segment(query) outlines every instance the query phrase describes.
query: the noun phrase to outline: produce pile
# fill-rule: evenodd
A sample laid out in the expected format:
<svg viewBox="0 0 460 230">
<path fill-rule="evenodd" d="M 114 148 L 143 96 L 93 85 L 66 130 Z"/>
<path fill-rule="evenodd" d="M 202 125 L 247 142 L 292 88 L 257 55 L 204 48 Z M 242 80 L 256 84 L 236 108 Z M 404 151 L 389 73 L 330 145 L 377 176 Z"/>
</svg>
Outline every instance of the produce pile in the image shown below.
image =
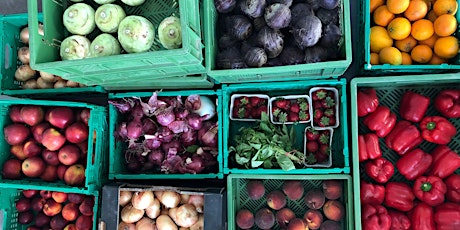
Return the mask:
<svg viewBox="0 0 460 230">
<path fill-rule="evenodd" d="M 370 63 L 374 65 L 383 64 L 399 65 L 426 64 L 438 65 L 444 63 L 449 63 L 451 59 L 457 56 L 459 49 L 458 39 L 454 34 L 457 30 L 457 20 L 456 16 L 458 5 L 457 0 L 374 0 L 370 2 L 371 25 L 370 32 Z"/>
<path fill-rule="evenodd" d="M 249 180 L 244 191 L 250 200 L 267 203 L 257 210 L 253 210 L 249 207 L 244 207 L 238 210 L 236 214 L 236 225 L 241 229 L 306 229 L 337 230 L 342 229 L 343 221 L 345 214 L 345 208 L 342 202 L 343 192 L 342 180 L 324 180 L 321 184 L 319 188 L 314 188 L 305 192 L 303 181 L 295 180 L 287 180 L 283 182 L 282 186 L 268 192 L 269 188 L 265 186 L 264 181 L 258 180 Z M 292 210 L 300 207 L 306 208 L 299 213 Z M 245 204 L 252 204 L 252 202 L 248 202 Z"/>
<path fill-rule="evenodd" d="M 203 173 L 217 173 L 218 169 L 217 157 L 218 153 L 218 127 L 216 111 L 216 103 L 206 96 L 196 95 L 188 95 L 184 101 L 180 95 L 175 97 L 168 96 L 158 97 L 158 91 L 149 98 L 126 98 L 108 101 L 114 105 L 121 116 L 114 135 L 118 141 L 128 142 L 125 152 L 126 167 L 130 172 L 137 173 L 188 173 L 192 174 Z"/>
<path fill-rule="evenodd" d="M 304 1 L 282 0 L 214 0 L 214 4 L 218 13 L 218 21 L 216 27 L 218 36 L 218 53 L 216 57 L 216 69 L 238 69 L 252 67 L 277 66 L 321 62 L 340 59 L 341 54 L 337 51 L 340 50 L 339 43 L 343 36 L 343 32 L 340 27 L 339 19 L 341 8 L 339 0 L 312 0 Z"/>
<path fill-rule="evenodd" d="M 118 225 L 118 229 L 147 229 L 170 230 L 184 229 L 195 230 L 200 230 L 204 229 L 204 195 L 198 194 L 189 194 L 179 193 L 175 191 L 135 191 L 121 190 L 119 195 L 120 217 L 121 221 Z"/>
<path fill-rule="evenodd" d="M 21 29 L 19 37 L 22 44 L 17 53 L 18 60 L 21 64 L 16 70 L 14 78 L 21 83 L 21 89 L 41 89 L 54 88 L 77 87 L 84 87 L 84 85 L 71 81 L 63 79 L 60 77 L 46 72 L 33 70 L 29 65 L 30 61 L 29 40 L 29 29 L 27 26 Z M 44 33 L 42 24 L 39 24 L 39 30 L 38 32 L 41 36 Z"/>
<path fill-rule="evenodd" d="M 70 229 L 89 230 L 93 229 L 93 210 L 95 203 L 95 196 L 73 193 L 67 193 L 54 191 L 40 190 L 23 190 L 20 197 L 16 200 L 15 207 L 18 213 L 17 222 L 22 225 L 28 225 L 27 230 L 56 229 Z"/>
<path fill-rule="evenodd" d="M 63 25 L 71 34 L 62 41 L 60 48 L 60 55 L 63 60 L 71 60 L 114 55 L 120 54 L 123 50 L 127 53 L 139 53 L 149 51 L 154 43 L 156 32 L 155 28 L 151 21 L 144 17 L 139 15 L 127 15 L 124 9 L 135 7 L 140 7 L 144 4 L 145 0 L 121 0 L 122 4 L 113 4 L 116 0 L 91 0 L 98 4 L 97 6 L 93 2 L 84 3 L 80 0 L 70 0 L 77 3 L 71 5 L 64 11 L 63 18 Z M 181 47 L 182 43 L 181 25 L 179 19 L 175 16 L 169 16 L 164 19 L 157 28 L 158 38 L 162 46 L 166 49 L 176 49 Z M 90 41 L 88 37 L 90 35 L 95 38 Z"/>
<path fill-rule="evenodd" d="M 3 162 L 2 175 L 4 179 L 19 180 L 25 177 L 30 178 L 38 178 L 44 181 L 53 182 L 61 180 L 66 184 L 72 186 L 85 186 L 85 169 L 87 162 L 89 128 L 88 123 L 90 116 L 90 110 L 65 107 L 44 107 L 32 105 L 14 105 L 9 108 L 9 117 L 12 123 L 5 126 L 3 130 L 6 143 L 11 146 L 9 159 Z"/>
<path fill-rule="evenodd" d="M 265 99 L 268 95 L 258 95 L 239 96 L 231 95 L 230 116 L 231 120 L 246 122 L 250 121 L 256 123 L 251 125 L 241 125 L 233 139 L 234 141 L 229 148 L 230 158 L 236 165 L 250 168 L 281 169 L 285 171 L 313 166 L 318 167 L 330 167 L 332 163 L 332 151 L 333 129 L 339 127 L 339 91 L 334 87 L 314 87 L 309 90 L 309 95 L 295 95 L 275 96 L 269 98 L 269 114 L 266 113 Z M 304 151 L 298 151 L 299 147 L 296 143 L 296 136 L 302 136 Z M 302 125 L 302 135 L 296 135 L 299 125 Z M 234 119 L 239 118 L 258 118 L 260 113 L 260 119 Z M 310 123 L 306 127 L 305 123 Z"/>
<path fill-rule="evenodd" d="M 358 91 L 357 99 L 358 115 L 362 122 L 364 131 L 366 127 L 370 131 L 358 134 L 359 157 L 361 176 L 361 183 L 360 192 L 361 196 L 362 222 L 363 229 L 375 229 L 378 225 L 378 229 L 459 229 L 460 203 L 459 191 L 460 187 L 460 176 L 457 171 L 460 167 L 460 157 L 456 151 L 448 147 L 453 137 L 457 137 L 458 120 L 460 116 L 460 89 L 444 89 L 439 91 L 433 99 L 409 89 L 403 92 L 397 114 L 391 111 L 387 105 L 382 105 L 374 88 L 363 88 Z M 431 105 L 436 114 L 426 115 Z M 423 146 L 434 146 L 428 153 Z M 379 142 L 380 138 L 384 138 L 385 146 L 381 146 Z M 383 148 L 388 148 L 391 152 L 385 152 Z"/>
</svg>

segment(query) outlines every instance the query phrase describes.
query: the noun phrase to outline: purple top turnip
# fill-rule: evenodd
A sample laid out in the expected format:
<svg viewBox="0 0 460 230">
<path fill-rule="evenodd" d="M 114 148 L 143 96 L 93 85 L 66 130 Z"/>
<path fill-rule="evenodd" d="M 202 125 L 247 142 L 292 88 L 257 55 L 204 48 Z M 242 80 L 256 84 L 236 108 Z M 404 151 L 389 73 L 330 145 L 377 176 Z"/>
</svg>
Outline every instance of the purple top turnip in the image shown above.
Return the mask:
<svg viewBox="0 0 460 230">
<path fill-rule="evenodd" d="M 274 29 L 279 29 L 284 28 L 288 26 L 291 20 L 291 12 L 288 6 L 279 3 L 275 3 L 265 8 L 264 18 L 268 26 Z"/>
</svg>

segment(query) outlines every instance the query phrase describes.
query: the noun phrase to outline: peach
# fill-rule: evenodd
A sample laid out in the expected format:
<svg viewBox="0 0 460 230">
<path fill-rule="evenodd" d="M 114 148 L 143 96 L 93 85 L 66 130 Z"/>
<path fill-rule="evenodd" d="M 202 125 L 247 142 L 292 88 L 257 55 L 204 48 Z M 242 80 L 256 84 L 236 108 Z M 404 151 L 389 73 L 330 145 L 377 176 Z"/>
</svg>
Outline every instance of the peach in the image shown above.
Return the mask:
<svg viewBox="0 0 460 230">
<path fill-rule="evenodd" d="M 253 180 L 249 182 L 248 183 L 246 187 L 247 192 L 251 200 L 257 200 L 263 197 L 265 193 L 265 188 L 262 182 L 262 181 L 257 180 Z"/>
<path fill-rule="evenodd" d="M 43 210 L 44 214 L 51 217 L 56 215 L 60 213 L 62 209 L 62 205 L 59 203 L 58 203 L 52 199 L 48 199 L 45 204 L 44 203 Z"/>
<path fill-rule="evenodd" d="M 268 229 L 273 227 L 275 223 L 275 217 L 272 211 L 266 208 L 262 208 L 256 212 L 255 219 L 255 223 L 259 228 L 264 229 Z"/>
<path fill-rule="evenodd" d="M 307 224 L 306 223 L 304 219 L 298 218 L 294 218 L 289 224 L 287 230 L 308 230 Z"/>
<path fill-rule="evenodd" d="M 336 200 L 328 200 L 324 205 L 323 210 L 324 214 L 328 219 L 336 221 L 340 221 L 344 216 L 345 215 L 345 211 L 344 207 L 342 203 Z"/>
<path fill-rule="evenodd" d="M 339 180 L 327 180 L 323 181 L 323 192 L 326 198 L 331 200 L 335 200 L 340 198 L 342 195 L 342 182 Z"/>
<path fill-rule="evenodd" d="M 290 200 L 297 200 L 301 198 L 302 198 L 304 192 L 304 188 L 301 181 L 295 180 L 288 180 L 283 183 L 283 191 Z"/>
<path fill-rule="evenodd" d="M 306 222 L 309 229 L 314 230 L 319 229 L 323 221 L 323 216 L 321 212 L 317 210 L 313 209 L 309 209 L 304 215 L 304 218 Z"/>
<path fill-rule="evenodd" d="M 324 205 L 325 201 L 325 197 L 323 193 L 318 189 L 314 189 L 307 192 L 304 198 L 304 200 L 307 206 L 311 209 L 319 209 Z"/>
<path fill-rule="evenodd" d="M 93 221 L 92 216 L 88 216 L 82 215 L 78 217 L 75 224 L 77 228 L 77 229 L 82 230 L 91 230 L 93 226 Z"/>
<path fill-rule="evenodd" d="M 73 221 L 76 220 L 80 213 L 79 212 L 79 208 L 77 204 L 73 203 L 67 203 L 63 208 L 61 213 L 64 219 L 69 221 Z"/>
<path fill-rule="evenodd" d="M 63 203 L 63 202 L 67 201 L 68 194 L 63 192 L 58 192 L 54 191 L 56 192 L 52 192 L 52 197 L 55 201 L 59 203 Z"/>
<path fill-rule="evenodd" d="M 290 221 L 296 217 L 295 213 L 290 209 L 288 208 L 283 208 L 276 212 L 275 218 L 276 217 L 277 224 L 282 228 L 286 228 Z"/>
<path fill-rule="evenodd" d="M 254 216 L 252 212 L 246 209 L 242 209 L 238 211 L 236 217 L 236 223 L 239 228 L 244 229 L 251 229 L 254 224 Z"/>
<path fill-rule="evenodd" d="M 285 207 L 287 202 L 286 197 L 283 192 L 279 191 L 280 190 L 276 190 L 271 192 L 267 195 L 267 203 L 269 207 L 275 210 L 279 210 Z"/>
<path fill-rule="evenodd" d="M 330 220 L 326 220 L 326 222 L 325 220 L 321 226 L 320 230 L 340 230 L 342 229 L 338 222 Z"/>
<path fill-rule="evenodd" d="M 84 215 L 88 216 L 92 216 L 93 214 L 94 198 L 90 197 L 86 197 L 80 205 L 79 207 L 79 211 Z"/>
</svg>

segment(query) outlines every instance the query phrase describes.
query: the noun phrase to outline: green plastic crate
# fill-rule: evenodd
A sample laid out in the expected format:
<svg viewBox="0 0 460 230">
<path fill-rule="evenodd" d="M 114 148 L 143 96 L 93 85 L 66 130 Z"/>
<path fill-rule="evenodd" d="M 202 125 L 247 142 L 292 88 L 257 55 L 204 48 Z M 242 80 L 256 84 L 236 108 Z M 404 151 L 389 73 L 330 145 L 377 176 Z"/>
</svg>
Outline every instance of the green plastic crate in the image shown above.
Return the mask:
<svg viewBox="0 0 460 230">
<path fill-rule="evenodd" d="M 117 124 L 121 122 L 122 118 L 115 107 L 113 105 L 109 105 L 109 115 L 110 119 L 109 126 L 109 153 L 110 151 L 109 160 L 109 180 L 124 179 L 138 179 L 142 180 L 161 179 L 186 179 L 223 178 L 222 159 L 222 126 L 219 124 L 218 139 L 218 148 L 219 152 L 217 156 L 218 168 L 218 172 L 203 174 L 175 174 L 153 173 L 141 173 L 137 174 L 131 172 L 126 169 L 125 164 L 124 152 L 127 147 L 127 143 L 117 141 L 113 135 L 116 129 Z M 185 90 L 183 91 L 163 91 L 157 95 L 160 97 L 163 96 L 176 96 L 181 95 L 183 98 L 189 95 L 196 94 L 208 96 L 213 100 L 216 98 L 218 102 L 216 108 L 217 123 L 222 125 L 222 94 L 221 90 L 213 91 L 215 90 Z M 109 93 L 109 99 L 129 98 L 134 96 L 143 98 L 152 96 L 152 92 L 131 92 L 127 93 Z"/>
<path fill-rule="evenodd" d="M 370 12 L 370 0 L 366 0 L 362 2 L 360 9 L 360 31 L 363 36 L 359 36 L 360 44 L 364 44 L 364 49 L 360 49 L 361 53 L 360 57 L 363 65 L 363 69 L 373 75 L 374 74 L 392 73 L 396 74 L 401 73 L 426 73 L 427 70 L 430 73 L 440 73 L 450 71 L 458 71 L 460 68 L 460 56 L 458 55 L 451 59 L 450 63 L 445 63 L 438 65 L 423 64 L 411 65 L 392 65 L 388 64 L 374 65 L 370 64 L 370 29 L 373 24 Z M 456 15 L 457 21 L 460 21 L 460 15 L 458 12 Z M 456 32 L 454 35 L 455 37 L 460 38 L 460 33 Z M 460 0 L 456 2 L 460 4 Z"/>
<path fill-rule="evenodd" d="M 78 187 L 70 186 L 66 184 L 61 179 L 54 182 L 45 182 L 39 178 L 30 178 L 24 177 L 18 180 L 13 180 L 5 179 L 0 175 L 0 188 L 23 188 L 27 185 L 27 189 L 40 189 L 45 187 L 47 189 L 59 189 L 65 192 L 75 192 L 92 191 L 100 189 L 107 180 L 107 157 L 108 153 L 107 142 L 107 111 L 105 107 L 92 105 L 84 103 L 74 102 L 53 101 L 10 98 L 3 98 L 0 102 L 0 127 L 4 127 L 12 122 L 9 116 L 9 110 L 12 105 L 27 105 L 50 106 L 64 106 L 72 108 L 86 108 L 90 109 L 88 145 L 88 150 L 85 174 L 86 178 L 84 186 Z M 4 162 L 10 158 L 10 146 L 4 139 L 3 130 L 0 134 L 0 165 L 3 167 Z"/>
<path fill-rule="evenodd" d="M 397 115 L 398 120 L 400 119 L 399 110 L 400 99 L 405 91 L 410 90 L 420 93 L 431 98 L 431 103 L 426 113 L 427 116 L 440 115 L 434 108 L 432 104 L 434 98 L 441 90 L 451 88 L 460 89 L 460 76 L 457 74 L 430 74 L 428 75 L 411 75 L 388 77 L 374 77 L 354 78 L 351 82 L 350 88 L 351 94 L 351 123 L 352 149 L 353 179 L 354 177 L 353 185 L 355 193 L 354 201 L 355 203 L 355 217 L 356 229 L 362 229 L 361 222 L 360 182 L 359 178 L 370 181 L 372 180 L 365 175 L 363 166 L 359 163 L 358 152 L 358 132 L 363 133 L 370 132 L 362 122 L 362 118 L 358 118 L 357 111 L 357 95 L 358 89 L 369 87 L 375 88 L 379 99 L 379 104 L 384 105 L 389 107 L 391 111 Z M 400 157 L 397 153 L 387 147 L 384 141 L 384 138 L 380 138 L 380 147 L 382 152 L 382 156 L 394 164 Z M 453 150 L 460 148 L 460 134 L 458 132 L 448 145 Z M 390 181 L 406 182 L 412 185 L 408 180 L 401 175 L 395 166 L 395 172 Z M 436 145 L 425 141 L 418 147 L 429 153 Z M 449 119 L 459 131 L 460 128 L 460 119 Z M 455 172 L 460 175 L 460 169 Z"/>
<path fill-rule="evenodd" d="M 19 47 L 26 46 L 19 39 L 20 30 L 24 27 L 28 25 L 28 14 L 14 14 L 12 15 L 6 15 L 0 19 L 0 31 L 3 31 L 0 37 L 0 43 L 1 47 L 0 52 L 0 65 L 1 70 L 0 75 L 1 79 L 0 84 L 0 89 L 2 94 L 23 96 L 28 95 L 47 95 L 51 94 L 56 95 L 74 93 L 102 93 L 106 91 L 100 86 L 93 86 L 78 88 L 42 89 L 21 89 L 22 82 L 17 81 L 14 77 L 17 67 L 23 64 L 17 59 Z M 38 16 L 39 20 L 42 21 L 42 15 L 41 12 Z"/>
<path fill-rule="evenodd" d="M 90 58 L 86 59 L 61 61 L 59 53 L 59 42 L 69 35 L 62 23 L 62 17 L 64 10 L 72 3 L 68 0 L 42 1 L 43 20 L 45 36 L 38 35 L 36 25 L 38 21 L 37 14 L 39 0 L 28 0 L 29 23 L 31 27 L 31 67 L 55 74 L 67 79 L 88 85 L 100 85 L 111 84 L 136 79 L 141 83 L 148 81 L 163 81 L 164 77 L 189 75 L 205 73 L 205 69 L 202 63 L 203 59 L 199 5 L 199 0 L 168 0 L 148 1 L 137 7 L 129 7 L 118 1 L 128 15 L 140 15 L 145 17 L 153 23 L 156 29 L 163 19 L 173 14 L 180 17 L 182 29 L 182 48 L 171 50 L 165 50 L 160 44 L 157 31 L 153 47 L 147 52 L 131 54 L 123 54 L 105 57 Z M 87 37 L 91 40 L 97 35 L 97 29 Z M 88 1 L 95 9 L 98 5 L 91 1 Z"/>
<path fill-rule="evenodd" d="M 348 230 L 353 229 L 353 218 L 356 214 L 353 213 L 353 194 L 351 177 L 348 175 L 337 174 L 339 175 L 259 175 L 249 174 L 241 175 L 233 174 L 228 176 L 227 185 L 228 225 L 228 229 L 239 229 L 236 225 L 236 213 L 241 209 L 245 208 L 254 213 L 258 210 L 266 207 L 268 208 L 265 197 L 255 201 L 250 199 L 246 191 L 246 186 L 249 181 L 254 180 L 262 180 L 266 190 L 265 194 L 275 190 L 281 189 L 282 185 L 285 180 L 302 180 L 302 184 L 304 185 L 305 193 L 316 188 L 322 189 L 321 185 L 322 181 L 334 179 L 342 181 L 343 185 L 343 195 L 339 200 L 344 204 L 345 210 L 345 215 L 341 222 L 341 229 Z M 302 196 L 302 199 L 295 201 L 288 200 L 286 207 L 291 208 L 298 218 L 302 218 L 305 212 L 309 209 L 306 205 Z M 276 223 L 273 229 L 279 229 L 279 227 Z M 255 227 L 251 229 L 260 229 Z"/>
<path fill-rule="evenodd" d="M 0 197 L 2 201 L 0 205 L 0 210 L 3 215 L 2 222 L 1 230 L 26 230 L 28 226 L 33 225 L 34 221 L 33 223 L 27 225 L 23 225 L 17 222 L 18 213 L 15 206 L 16 201 L 21 197 L 23 190 L 26 190 L 26 188 L 11 188 L 7 189 L 0 189 Z M 93 229 L 98 229 L 97 226 L 100 214 L 99 209 L 99 205 L 100 201 L 99 192 L 97 191 L 90 192 L 86 191 L 86 192 L 82 191 L 77 193 L 86 195 L 90 195 L 95 197 L 95 201 L 93 209 Z M 58 188 L 50 189 L 45 186 L 37 189 L 53 191 L 62 192 L 68 192 Z"/>
<path fill-rule="evenodd" d="M 167 77 L 162 80 L 164 81 L 154 82 L 140 82 L 137 80 L 126 81 L 109 84 L 105 84 L 104 87 L 107 90 L 113 91 L 120 90 L 137 90 L 156 89 L 160 88 L 165 89 L 181 89 L 185 88 L 190 89 L 195 89 L 202 88 L 200 89 L 209 88 L 213 88 L 214 84 L 213 80 L 209 78 L 206 74 L 201 74 L 201 75 L 173 77 Z"/>
<path fill-rule="evenodd" d="M 337 79 L 332 80 L 297 81 L 287 82 L 259 83 L 245 84 L 223 85 L 223 99 L 224 103 L 223 110 L 224 121 L 223 131 L 224 173 L 251 174 L 321 174 L 344 173 L 350 173 L 348 144 L 347 107 L 346 79 L 337 80 Z M 329 168 L 306 168 L 284 171 L 281 169 L 264 169 L 260 168 L 254 169 L 246 169 L 238 165 L 230 160 L 231 157 L 228 150 L 229 147 L 234 144 L 234 136 L 238 134 L 238 128 L 245 126 L 250 126 L 254 124 L 253 122 L 229 120 L 229 115 L 230 99 L 232 94 L 238 93 L 259 94 L 266 94 L 271 97 L 275 96 L 288 95 L 294 94 L 295 95 L 303 94 L 308 95 L 309 89 L 313 87 L 322 87 L 336 87 L 339 92 L 340 107 L 339 105 L 340 126 L 334 130 L 332 145 L 332 166 Z M 295 125 L 296 139 L 295 147 L 301 152 L 304 148 L 304 142 L 303 138 L 305 129 L 310 123 L 300 124 Z"/>
<path fill-rule="evenodd" d="M 203 0 L 204 7 L 204 26 L 205 48 L 206 67 L 208 75 L 219 83 L 234 83 L 253 82 L 276 81 L 284 81 L 308 79 L 328 78 L 332 76 L 336 77 L 342 75 L 350 65 L 352 60 L 350 13 L 350 4 L 349 0 L 341 0 L 339 7 L 341 7 L 339 22 L 343 35 L 341 42 L 340 54 L 342 55 L 343 59 L 335 61 L 330 61 L 315 63 L 294 65 L 275 67 L 250 68 L 242 69 L 230 69 L 222 70 L 216 69 L 216 58 L 218 51 L 218 43 L 219 33 L 217 28 L 218 13 L 215 8 L 213 0 Z"/>
</svg>

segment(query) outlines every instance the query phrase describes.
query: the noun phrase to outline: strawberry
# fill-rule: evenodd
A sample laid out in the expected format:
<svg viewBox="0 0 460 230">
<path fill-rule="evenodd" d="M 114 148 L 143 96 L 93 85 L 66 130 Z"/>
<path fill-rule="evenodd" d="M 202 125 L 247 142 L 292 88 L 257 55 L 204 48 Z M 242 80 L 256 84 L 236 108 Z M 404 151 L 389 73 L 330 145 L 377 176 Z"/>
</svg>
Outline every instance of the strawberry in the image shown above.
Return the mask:
<svg viewBox="0 0 460 230">
<path fill-rule="evenodd" d="M 290 106 L 290 101 L 285 99 L 278 99 L 274 102 L 276 107 L 286 110 L 288 110 Z"/>
<path fill-rule="evenodd" d="M 273 106 L 272 111 L 273 117 L 278 117 L 279 115 L 282 111 L 280 108 L 274 107 Z"/>
<path fill-rule="evenodd" d="M 321 119 L 323 116 L 323 111 L 320 109 L 315 109 L 313 115 L 314 119 Z"/>
<path fill-rule="evenodd" d="M 235 118 L 239 118 L 239 113 L 238 115 L 239 108 L 237 107 L 233 107 L 232 112 L 232 117 Z"/>
<path fill-rule="evenodd" d="M 293 112 L 289 112 L 288 117 L 288 121 L 293 122 L 299 121 L 299 117 L 298 113 Z"/>
<path fill-rule="evenodd" d="M 330 126 L 334 126 L 336 124 L 336 120 L 335 117 L 331 117 L 330 116 L 329 121 Z"/>
<path fill-rule="evenodd" d="M 321 100 L 317 100 L 319 101 L 314 101 L 313 103 L 313 107 L 314 109 L 323 108 L 323 104 L 322 104 Z"/>
<path fill-rule="evenodd" d="M 278 120 L 279 122 L 283 122 L 283 123 L 288 121 L 288 115 L 284 112 L 280 112 L 278 115 Z"/>
<path fill-rule="evenodd" d="M 263 105 L 257 108 L 252 110 L 253 114 L 252 112 L 252 117 L 256 119 L 260 119 L 261 118 L 261 114 L 264 112 L 265 113 L 267 113 L 267 109 L 266 105 Z"/>
<path fill-rule="evenodd" d="M 263 99 L 255 96 L 251 97 L 249 97 L 249 104 L 253 107 L 257 107 L 261 104 L 263 103 Z"/>
<path fill-rule="evenodd" d="M 318 151 L 317 153 L 316 151 L 315 158 L 317 159 L 317 163 L 321 163 L 327 161 L 329 157 L 329 155 L 327 154 L 321 153 L 323 152 Z"/>
<path fill-rule="evenodd" d="M 327 117 L 332 118 L 330 117 L 334 117 L 335 114 L 334 109 L 328 108 L 330 109 L 326 109 L 323 114 Z"/>
<path fill-rule="evenodd" d="M 241 107 L 241 102 L 238 97 L 237 99 L 235 99 L 233 104 L 233 108 L 237 108 Z"/>
<path fill-rule="evenodd" d="M 328 145 L 330 142 L 330 137 L 328 133 L 321 133 L 318 138 L 320 143 L 323 144 L 324 144 Z"/>
<path fill-rule="evenodd" d="M 259 111 L 256 109 L 252 109 L 250 112 L 250 114 L 251 118 L 256 119 L 260 118 L 261 114 L 257 112 Z"/>
<path fill-rule="evenodd" d="M 323 144 L 319 146 L 319 151 L 317 152 L 328 155 L 330 154 L 330 149 L 329 145 L 325 144 Z"/>
<path fill-rule="evenodd" d="M 321 102 L 323 108 L 333 108 L 331 107 L 335 106 L 335 102 L 333 98 L 331 97 L 328 97 L 324 98 Z"/>
<path fill-rule="evenodd" d="M 309 113 L 303 112 L 305 111 L 300 111 L 299 114 L 299 120 L 302 121 L 307 121 L 311 118 L 310 117 Z"/>
<path fill-rule="evenodd" d="M 300 105 L 297 103 L 293 103 L 292 105 L 291 103 L 290 110 L 291 112 L 298 113 L 300 112 Z"/>
<path fill-rule="evenodd" d="M 320 118 L 319 122 L 318 123 L 319 126 L 322 127 L 330 126 L 330 118 L 322 116 L 324 117 Z"/>
<path fill-rule="evenodd" d="M 311 153 L 307 155 L 306 160 L 307 164 L 312 165 L 317 163 L 316 154 L 317 153 Z"/>
<path fill-rule="evenodd" d="M 314 141 L 318 139 L 320 134 L 317 130 L 309 129 L 307 129 L 306 134 L 306 136 L 307 140 L 312 141 Z"/>
<path fill-rule="evenodd" d="M 306 144 L 306 146 L 307 152 L 312 153 L 316 152 L 317 150 L 318 152 L 319 147 L 318 142 L 314 141 L 308 141 Z"/>
<path fill-rule="evenodd" d="M 312 99 L 313 101 L 317 101 L 323 99 L 327 96 L 327 90 L 323 89 L 320 89 L 312 93 Z"/>
<path fill-rule="evenodd" d="M 248 104 L 249 102 L 249 98 L 246 96 L 241 97 L 239 99 L 241 104 L 244 105 Z"/>
</svg>

